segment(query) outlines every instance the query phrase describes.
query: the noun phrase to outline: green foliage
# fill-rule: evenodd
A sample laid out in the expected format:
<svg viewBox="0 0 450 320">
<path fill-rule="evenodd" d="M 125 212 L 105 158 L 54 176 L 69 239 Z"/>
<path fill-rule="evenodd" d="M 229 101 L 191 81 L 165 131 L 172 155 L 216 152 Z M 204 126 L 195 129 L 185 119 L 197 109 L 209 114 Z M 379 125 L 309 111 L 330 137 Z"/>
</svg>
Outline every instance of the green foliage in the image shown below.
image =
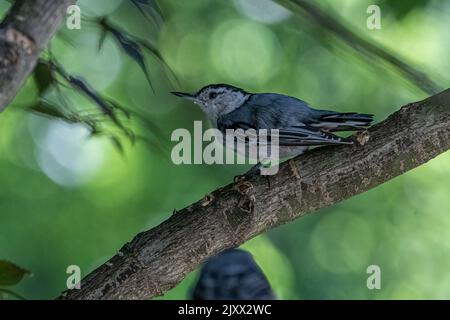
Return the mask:
<svg viewBox="0 0 450 320">
<path fill-rule="evenodd" d="M 256 92 L 279 92 L 299 97 L 318 107 L 346 112 L 374 113 L 378 122 L 404 104 L 425 98 L 424 93 L 412 86 L 387 65 L 361 57 L 357 51 L 337 41 L 320 27 L 272 7 L 250 6 L 248 1 L 172 0 L 158 1 L 163 18 L 156 24 L 150 1 L 113 0 L 105 2 L 79 1 L 83 13 L 82 30 L 62 29 L 17 98 L 0 116 L 0 182 L 0 255 L 27 266 L 35 274 L 13 288 L 28 298 L 53 298 L 66 289 L 67 265 L 80 265 L 83 276 L 105 261 L 136 234 L 157 225 L 177 209 L 183 208 L 248 170 L 247 166 L 210 165 L 176 166 L 170 160 L 170 133 L 177 128 L 193 129 L 193 121 L 204 119 L 200 109 L 170 95 L 169 91 L 193 91 L 209 83 L 228 83 Z M 422 167 L 366 193 L 278 228 L 245 244 L 267 276 L 282 299 L 363 299 L 450 298 L 448 284 L 450 208 L 448 177 L 450 173 L 450 156 L 446 153 Z M 374 1 L 348 0 L 343 7 L 339 2 L 317 1 L 324 8 L 330 7 L 356 31 L 369 39 L 376 39 L 393 52 L 400 53 L 429 74 L 444 73 L 442 84 L 448 86 L 449 79 L 442 70 L 449 70 L 448 19 L 450 4 L 434 1 L 409 11 L 400 19 L 383 18 L 381 30 L 367 30 L 366 25 L 366 7 Z M 382 290 L 368 290 L 366 269 L 369 264 L 378 264 L 382 271 Z M 186 299 L 197 274 L 193 273 L 163 298 Z M 98 21 L 104 21 L 122 36 L 103 31 Z M 131 40 L 130 46 L 122 45 L 118 38 Z M 174 81 L 170 68 L 176 74 L 179 84 Z M 143 60 L 147 69 L 149 80 L 142 67 Z"/>
<path fill-rule="evenodd" d="M 112 131 L 104 129 L 105 123 L 109 120 L 129 139 L 132 144 L 139 140 L 146 142 L 150 145 L 149 140 L 142 135 L 138 138 L 136 133 L 124 125 L 118 114 L 124 115 L 129 120 L 133 111 L 126 108 L 113 99 L 102 96 L 88 81 L 81 76 L 69 73 L 57 60 L 49 48 L 48 59 L 40 59 L 32 74 L 39 94 L 39 99 L 25 109 L 45 116 L 59 119 L 71 123 L 82 123 L 90 129 L 92 135 L 107 135 L 119 152 L 123 154 L 123 145 L 121 137 Z M 110 23 L 105 16 L 93 19 L 86 19 L 86 23 L 90 23 L 100 30 L 100 36 L 97 49 L 102 50 L 107 35 L 112 35 L 124 53 L 130 57 L 141 69 L 150 87 L 154 91 L 148 67 L 143 52 L 146 51 L 153 55 L 166 69 L 174 75 L 157 48 L 148 41 L 137 38 L 131 34 L 124 31 Z M 80 93 L 99 109 L 108 119 L 107 119 L 89 111 L 87 114 L 81 115 L 85 108 L 75 112 L 70 104 L 66 93 L 60 88 L 64 85 L 68 85 L 71 89 Z M 162 15 L 155 1 L 141 0 L 130 2 L 136 6 L 146 19 L 150 21 L 156 20 Z M 57 91 L 57 101 L 47 100 L 47 92 L 53 88 Z M 147 118 L 144 122 L 155 128 Z M 71 42 L 65 37 L 65 41 Z M 136 113 L 132 114 L 137 117 Z"/>
<path fill-rule="evenodd" d="M 40 96 L 43 96 L 50 87 L 52 85 L 55 83 L 55 79 L 52 70 L 50 69 L 48 64 L 43 61 L 39 61 L 35 68 L 33 72 L 33 74 L 37 88 L 39 92 Z"/>
<path fill-rule="evenodd" d="M 384 8 L 388 8 L 388 13 L 393 14 L 396 18 L 401 19 L 407 16 L 411 11 L 416 10 L 423 10 L 426 6 L 430 4 L 431 0 L 410 0 L 407 2 L 403 1 L 391 0 L 380 0 L 379 5 Z"/>
<path fill-rule="evenodd" d="M 30 272 L 20 267 L 15 264 L 5 260 L 0 260 L 0 299 L 10 296 L 17 298 L 22 299 L 22 297 L 13 291 L 3 288 L 4 287 L 17 285 L 25 276 L 30 274 Z"/>
<path fill-rule="evenodd" d="M 13 263 L 3 260 L 0 260 L 0 286 L 10 286 L 18 284 L 22 279 L 25 275 L 29 274 L 30 272 L 18 266 Z"/>
</svg>

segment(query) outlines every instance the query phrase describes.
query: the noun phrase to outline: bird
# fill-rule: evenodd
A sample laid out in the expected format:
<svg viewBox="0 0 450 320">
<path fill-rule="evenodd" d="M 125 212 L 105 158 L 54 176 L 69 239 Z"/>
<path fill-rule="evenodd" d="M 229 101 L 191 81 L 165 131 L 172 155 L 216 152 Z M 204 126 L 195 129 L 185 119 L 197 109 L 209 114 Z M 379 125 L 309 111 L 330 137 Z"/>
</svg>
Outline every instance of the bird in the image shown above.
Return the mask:
<svg viewBox="0 0 450 320">
<path fill-rule="evenodd" d="M 293 96 L 275 93 L 251 93 L 237 87 L 227 84 L 208 84 L 195 93 L 170 92 L 174 95 L 191 101 L 200 107 L 212 123 L 213 127 L 225 135 L 227 129 L 259 130 L 264 129 L 268 130 L 277 129 L 279 141 L 279 156 L 284 158 L 300 155 L 313 146 L 347 145 L 353 144 L 353 140 L 335 135 L 333 132 L 346 131 L 358 131 L 366 129 L 373 122 L 373 114 L 365 114 L 354 112 L 339 112 L 327 110 L 314 109 L 308 103 Z"/>
<path fill-rule="evenodd" d="M 225 250 L 210 259 L 203 265 L 197 282 L 191 293 L 191 298 L 195 300 L 272 300 L 276 299 L 275 295 L 268 280 L 249 252 L 241 249 L 234 248 Z"/>
</svg>

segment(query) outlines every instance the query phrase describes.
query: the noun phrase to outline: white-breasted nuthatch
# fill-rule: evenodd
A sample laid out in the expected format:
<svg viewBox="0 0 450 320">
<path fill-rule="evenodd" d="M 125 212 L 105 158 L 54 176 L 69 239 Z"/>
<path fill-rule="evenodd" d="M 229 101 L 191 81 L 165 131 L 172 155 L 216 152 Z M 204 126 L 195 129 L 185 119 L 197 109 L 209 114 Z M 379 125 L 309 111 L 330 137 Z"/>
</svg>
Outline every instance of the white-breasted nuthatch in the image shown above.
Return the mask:
<svg viewBox="0 0 450 320">
<path fill-rule="evenodd" d="M 219 129 L 224 135 L 226 129 L 241 129 L 245 130 L 252 129 L 258 130 L 263 129 L 279 129 L 279 157 L 288 157 L 302 154 L 311 146 L 353 144 L 351 140 L 334 135 L 330 132 L 362 130 L 369 126 L 373 120 L 373 114 L 347 113 L 341 113 L 333 111 L 312 109 L 306 102 L 291 96 L 273 93 L 250 93 L 236 87 L 225 84 L 212 84 L 204 87 L 194 94 L 178 92 L 171 92 L 177 96 L 190 100 L 199 106 L 212 122 L 213 126 Z"/>
<path fill-rule="evenodd" d="M 274 300 L 275 296 L 269 283 L 266 277 L 254 260 L 250 253 L 240 249 L 228 249 L 209 259 L 204 265 L 201 270 L 200 276 L 192 292 L 192 298 L 195 300 Z"/>
</svg>

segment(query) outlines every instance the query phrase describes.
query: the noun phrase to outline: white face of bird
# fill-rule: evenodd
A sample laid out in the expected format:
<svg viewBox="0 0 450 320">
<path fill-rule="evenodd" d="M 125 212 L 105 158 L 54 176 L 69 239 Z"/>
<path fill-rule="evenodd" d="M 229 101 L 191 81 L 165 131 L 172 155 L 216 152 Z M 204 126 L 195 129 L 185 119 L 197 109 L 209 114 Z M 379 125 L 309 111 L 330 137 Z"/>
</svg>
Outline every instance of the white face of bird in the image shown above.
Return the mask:
<svg viewBox="0 0 450 320">
<path fill-rule="evenodd" d="M 195 94 L 190 94 L 178 92 L 171 92 L 175 95 L 192 101 L 201 107 L 201 108 L 211 120 L 216 121 L 217 118 L 234 110 L 242 105 L 248 98 L 250 95 L 241 89 L 227 85 L 208 85 L 201 89 Z"/>
</svg>

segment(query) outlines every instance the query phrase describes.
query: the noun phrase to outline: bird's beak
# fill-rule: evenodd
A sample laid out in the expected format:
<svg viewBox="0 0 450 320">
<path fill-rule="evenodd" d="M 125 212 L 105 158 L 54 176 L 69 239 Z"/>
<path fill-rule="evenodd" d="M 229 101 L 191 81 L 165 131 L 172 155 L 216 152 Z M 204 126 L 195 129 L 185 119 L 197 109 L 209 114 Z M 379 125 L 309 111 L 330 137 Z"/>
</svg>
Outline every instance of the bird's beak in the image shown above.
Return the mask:
<svg viewBox="0 0 450 320">
<path fill-rule="evenodd" d="M 195 95 L 187 93 L 179 92 L 170 92 L 174 95 L 185 99 L 190 100 L 195 102 L 197 100 Z"/>
</svg>

